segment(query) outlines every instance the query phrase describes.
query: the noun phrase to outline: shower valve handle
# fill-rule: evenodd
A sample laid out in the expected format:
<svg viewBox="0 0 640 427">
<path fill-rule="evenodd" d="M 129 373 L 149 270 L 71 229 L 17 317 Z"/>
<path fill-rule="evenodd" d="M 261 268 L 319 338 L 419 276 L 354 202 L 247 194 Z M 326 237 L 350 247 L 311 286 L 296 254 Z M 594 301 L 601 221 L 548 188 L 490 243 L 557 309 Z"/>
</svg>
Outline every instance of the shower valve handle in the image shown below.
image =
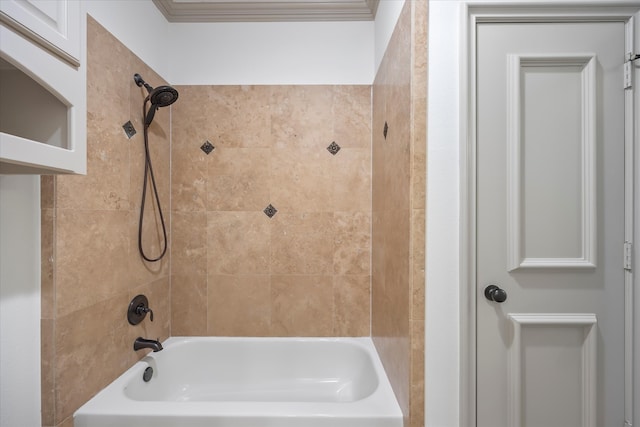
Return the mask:
<svg viewBox="0 0 640 427">
<path fill-rule="evenodd" d="M 133 298 L 130 303 L 127 310 L 127 319 L 131 325 L 137 325 L 145 318 L 147 313 L 150 313 L 150 320 L 153 321 L 153 311 L 149 307 L 148 299 L 144 295 L 140 294 Z"/>
<path fill-rule="evenodd" d="M 136 307 L 136 313 L 140 315 L 145 315 L 143 314 L 149 313 L 150 315 L 150 321 L 153 321 L 153 310 L 148 307 L 142 304 L 141 304 Z"/>
</svg>

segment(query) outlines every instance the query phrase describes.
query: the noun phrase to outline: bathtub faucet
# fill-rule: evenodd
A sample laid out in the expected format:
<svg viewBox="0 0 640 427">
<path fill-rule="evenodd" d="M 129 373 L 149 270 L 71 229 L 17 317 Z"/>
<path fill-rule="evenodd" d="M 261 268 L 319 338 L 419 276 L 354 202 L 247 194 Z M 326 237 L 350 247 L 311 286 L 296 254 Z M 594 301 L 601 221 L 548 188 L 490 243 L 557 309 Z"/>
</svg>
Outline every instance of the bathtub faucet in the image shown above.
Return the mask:
<svg viewBox="0 0 640 427">
<path fill-rule="evenodd" d="M 137 337 L 134 343 L 133 347 L 135 352 L 142 349 L 149 348 L 156 352 L 163 350 L 162 344 L 157 340 L 153 340 L 145 339 L 141 337 Z"/>
</svg>

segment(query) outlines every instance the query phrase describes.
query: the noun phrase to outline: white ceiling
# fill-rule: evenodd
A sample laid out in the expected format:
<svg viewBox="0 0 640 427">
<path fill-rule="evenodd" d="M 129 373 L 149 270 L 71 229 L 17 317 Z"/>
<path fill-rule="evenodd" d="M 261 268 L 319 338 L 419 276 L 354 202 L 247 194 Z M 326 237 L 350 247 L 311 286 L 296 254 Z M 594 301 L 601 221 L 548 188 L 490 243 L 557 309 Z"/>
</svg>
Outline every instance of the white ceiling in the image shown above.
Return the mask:
<svg viewBox="0 0 640 427">
<path fill-rule="evenodd" d="M 153 0 L 154 4 L 163 14 L 169 22 L 270 22 L 293 21 L 359 21 L 374 20 L 379 0 L 255 0 L 251 1 L 241 0 Z"/>
</svg>

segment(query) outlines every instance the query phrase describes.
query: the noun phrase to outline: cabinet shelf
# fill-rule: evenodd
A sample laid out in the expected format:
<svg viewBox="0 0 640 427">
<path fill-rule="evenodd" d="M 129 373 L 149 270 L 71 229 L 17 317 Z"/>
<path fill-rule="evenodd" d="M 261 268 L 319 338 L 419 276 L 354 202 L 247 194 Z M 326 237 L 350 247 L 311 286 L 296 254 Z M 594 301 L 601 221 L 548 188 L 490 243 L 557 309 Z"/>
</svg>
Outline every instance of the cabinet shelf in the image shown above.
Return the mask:
<svg viewBox="0 0 640 427">
<path fill-rule="evenodd" d="M 70 153 L 68 149 L 49 145 L 36 141 L 5 133 L 0 132 L 0 174 L 43 174 L 66 173 L 76 173 L 69 161 Z"/>
</svg>

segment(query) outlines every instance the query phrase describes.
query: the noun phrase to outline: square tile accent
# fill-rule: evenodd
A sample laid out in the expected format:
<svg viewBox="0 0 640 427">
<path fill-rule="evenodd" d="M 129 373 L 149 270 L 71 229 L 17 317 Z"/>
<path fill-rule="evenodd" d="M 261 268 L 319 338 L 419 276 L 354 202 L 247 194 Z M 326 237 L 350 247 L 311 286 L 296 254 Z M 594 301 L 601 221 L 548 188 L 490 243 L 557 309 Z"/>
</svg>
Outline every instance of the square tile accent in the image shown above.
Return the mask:
<svg viewBox="0 0 640 427">
<path fill-rule="evenodd" d="M 277 213 L 277 209 L 270 204 L 262 211 L 270 218 L 271 218 Z"/>
<path fill-rule="evenodd" d="M 386 120 L 384 124 L 383 135 L 386 141 L 387 134 L 388 132 L 388 128 L 389 128 L 387 123 Z"/>
<path fill-rule="evenodd" d="M 130 139 L 137 133 L 136 130 L 131 121 L 128 121 L 122 126 L 128 138 Z"/>
<path fill-rule="evenodd" d="M 327 148 L 328 151 L 333 155 L 337 154 L 338 152 L 341 148 L 334 140 Z"/>
<path fill-rule="evenodd" d="M 209 154 L 216 148 L 207 140 L 200 148 L 200 149 L 208 155 Z"/>
</svg>

